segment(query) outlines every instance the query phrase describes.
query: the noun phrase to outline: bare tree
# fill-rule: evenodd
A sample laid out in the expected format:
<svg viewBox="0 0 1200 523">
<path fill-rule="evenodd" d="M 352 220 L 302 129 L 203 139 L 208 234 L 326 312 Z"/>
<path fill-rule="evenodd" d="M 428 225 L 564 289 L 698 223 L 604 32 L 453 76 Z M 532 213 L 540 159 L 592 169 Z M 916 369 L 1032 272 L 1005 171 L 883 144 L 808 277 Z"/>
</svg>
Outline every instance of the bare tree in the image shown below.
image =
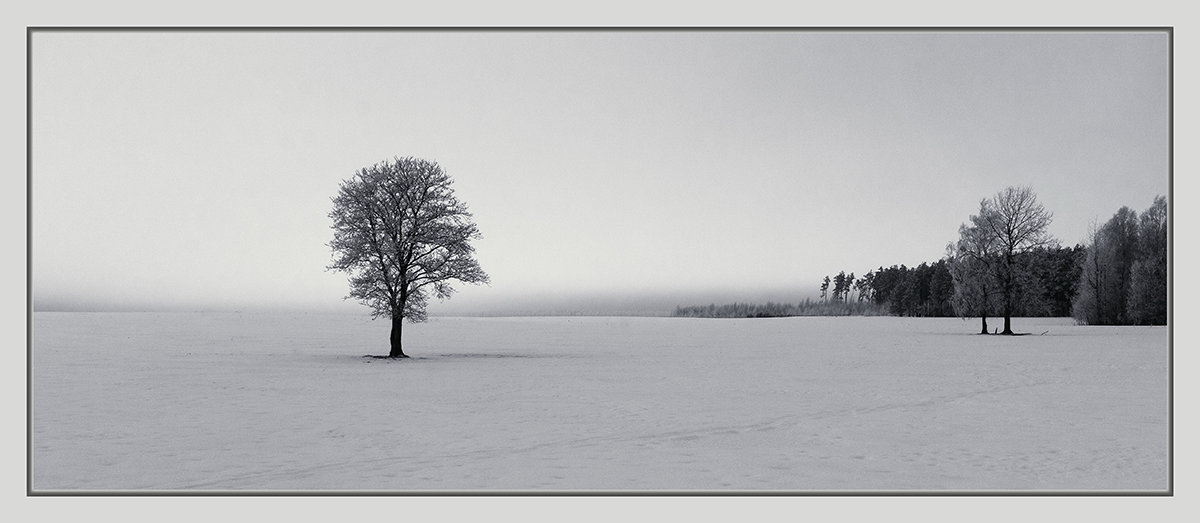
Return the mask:
<svg viewBox="0 0 1200 523">
<path fill-rule="evenodd" d="M 1073 302 L 1072 313 L 1076 320 L 1081 323 L 1095 325 L 1103 324 L 1103 314 L 1109 307 L 1106 297 L 1111 293 L 1112 279 L 1110 274 L 1112 270 L 1111 251 L 1104 246 L 1104 235 L 1100 226 L 1093 222 L 1089 228 L 1090 244 L 1087 249 L 1086 257 L 1082 264 L 1080 276 L 1079 290 Z"/>
<path fill-rule="evenodd" d="M 1168 240 L 1168 211 L 1165 197 L 1159 195 L 1147 210 L 1141 214 L 1138 229 L 1138 252 L 1136 261 L 1131 265 L 1127 306 L 1127 320 L 1132 323 L 1146 325 L 1166 325 L 1168 317 Z"/>
<path fill-rule="evenodd" d="M 981 320 L 981 334 L 988 334 L 987 316 L 995 310 L 1000 287 L 995 281 L 995 268 L 999 260 L 999 246 L 994 237 L 982 226 L 983 220 L 982 216 L 988 208 L 986 199 L 981 205 L 981 214 L 969 217 L 972 225 L 962 224 L 959 229 L 960 239 L 947 247 L 947 257 L 950 261 L 949 268 L 954 285 L 953 305 L 957 314 L 964 318 L 978 316 Z"/>
<path fill-rule="evenodd" d="M 437 163 L 407 156 L 360 169 L 351 179 L 343 181 L 336 197 L 332 198 L 334 209 L 329 215 L 333 222 L 334 237 L 330 244 L 334 260 L 328 269 L 348 272 L 351 290 L 349 296 L 372 308 L 374 318 L 384 316 L 392 319 L 389 358 L 405 358 L 401 341 L 403 319 L 418 323 L 426 318 L 426 305 L 431 294 L 440 299 L 448 298 L 454 291 L 450 284 L 452 280 L 476 284 L 489 282 L 488 277 L 474 258 L 470 241 L 481 237 L 466 206 L 454 196 L 450 178 Z"/>
<path fill-rule="evenodd" d="M 1018 256 L 1039 247 L 1052 247 L 1058 243 L 1046 231 L 1053 215 L 1041 205 L 1029 186 L 1018 187 L 1009 187 L 997 194 L 990 200 L 983 200 L 976 225 L 996 243 L 998 261 L 992 268 L 1000 288 L 1004 318 L 1003 334 L 1013 334 L 1011 327 L 1011 316 L 1022 289 L 1024 267 L 1018 263 Z"/>
<path fill-rule="evenodd" d="M 1166 200 L 1159 195 L 1151 207 L 1140 216 L 1128 207 L 1122 207 L 1102 226 L 1093 225 L 1090 232 L 1090 242 L 1080 276 L 1079 293 L 1074 300 L 1072 313 L 1079 322 L 1094 325 L 1149 324 L 1167 324 L 1168 255 L 1167 216 Z"/>
</svg>

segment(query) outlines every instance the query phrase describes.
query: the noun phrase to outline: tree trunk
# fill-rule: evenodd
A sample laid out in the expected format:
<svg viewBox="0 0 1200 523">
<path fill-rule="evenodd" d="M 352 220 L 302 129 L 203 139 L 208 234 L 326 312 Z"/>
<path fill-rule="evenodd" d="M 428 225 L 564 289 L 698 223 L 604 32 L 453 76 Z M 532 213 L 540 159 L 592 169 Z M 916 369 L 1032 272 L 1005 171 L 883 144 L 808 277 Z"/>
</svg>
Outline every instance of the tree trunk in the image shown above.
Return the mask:
<svg viewBox="0 0 1200 523">
<path fill-rule="evenodd" d="M 981 316 L 981 320 L 982 326 L 980 334 L 984 334 L 984 335 L 988 334 L 988 328 L 986 318 L 987 320 L 987 316 L 986 314 L 982 314 Z"/>
<path fill-rule="evenodd" d="M 1006 254 L 1004 268 L 1004 276 L 1002 288 L 1004 303 L 1004 327 L 1001 334 L 1008 335 L 1012 335 L 1011 324 L 1012 308 L 1014 289 L 1013 281 L 1014 277 L 1013 272 L 1013 256 L 1010 248 L 1010 253 Z"/>
<path fill-rule="evenodd" d="M 390 348 L 389 357 L 394 358 L 407 358 L 408 356 L 402 352 L 402 343 L 401 338 L 403 317 L 392 317 L 392 326 L 390 336 Z"/>
</svg>

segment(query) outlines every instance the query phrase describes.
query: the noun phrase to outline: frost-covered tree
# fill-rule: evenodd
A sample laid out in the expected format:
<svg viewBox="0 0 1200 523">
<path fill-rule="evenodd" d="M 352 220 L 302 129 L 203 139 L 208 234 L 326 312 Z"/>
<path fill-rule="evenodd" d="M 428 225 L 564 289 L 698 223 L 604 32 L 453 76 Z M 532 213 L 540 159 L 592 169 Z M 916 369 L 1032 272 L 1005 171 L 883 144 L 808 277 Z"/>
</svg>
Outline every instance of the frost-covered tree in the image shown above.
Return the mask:
<svg viewBox="0 0 1200 523">
<path fill-rule="evenodd" d="M 1108 303 L 1110 307 L 1104 312 L 1105 324 L 1129 324 L 1127 305 L 1131 271 L 1138 255 L 1138 217 L 1136 212 L 1123 206 L 1105 225 L 1101 233 L 1105 235 L 1105 241 L 1101 244 L 1108 249 L 1113 266 L 1113 293 Z"/>
<path fill-rule="evenodd" d="M 1009 187 L 992 197 L 981 201 L 979 214 L 970 217 L 971 225 L 960 226 L 960 237 L 955 258 L 957 267 L 953 270 L 956 287 L 955 303 L 960 315 L 966 310 L 970 310 L 972 315 L 983 315 L 983 332 L 986 332 L 986 313 L 992 306 L 994 297 L 999 299 L 998 305 L 1004 320 L 1003 334 L 1012 334 L 1011 318 L 1019 300 L 1038 295 L 1032 288 L 1034 280 L 1022 255 L 1038 248 L 1054 246 L 1055 242 L 1046 231 L 1053 216 L 1037 201 L 1031 187 Z"/>
<path fill-rule="evenodd" d="M 331 213 L 335 238 L 328 244 L 333 252 L 333 262 L 328 269 L 348 272 L 351 290 L 349 296 L 372 308 L 374 318 L 383 316 L 391 319 L 390 349 L 388 357 L 405 358 L 401 341 L 403 319 L 416 322 L 425 320 L 428 297 L 447 298 L 454 292 L 450 281 L 478 284 L 488 282 L 488 277 L 474 258 L 474 249 L 470 242 L 481 236 L 465 205 L 454 196 L 450 178 L 437 163 L 405 156 L 359 169 L 353 177 L 342 182 Z"/>
<path fill-rule="evenodd" d="M 1141 216 L 1124 206 L 1101 227 L 1093 226 L 1078 286 L 1079 292 L 1073 304 L 1072 313 L 1080 323 L 1096 325 L 1139 324 L 1165 325 L 1167 321 L 1167 248 L 1167 205 L 1165 197 L 1159 196 Z"/>
<path fill-rule="evenodd" d="M 979 316 L 981 320 L 981 334 L 988 334 L 987 318 L 991 312 L 998 309 L 997 298 L 999 286 L 994 280 L 994 271 L 992 267 L 998 262 L 998 247 L 994 237 L 979 225 L 981 220 L 978 214 L 970 217 L 971 225 L 961 224 L 959 230 L 959 240 L 947 247 L 947 257 L 950 261 L 950 271 L 954 284 L 954 291 L 952 302 L 956 313 L 963 318 Z M 986 209 L 986 203 L 981 205 L 981 209 Z"/>
<path fill-rule="evenodd" d="M 1137 324 L 1152 325 L 1167 325 L 1168 283 L 1168 243 L 1167 206 L 1165 197 L 1157 196 L 1150 208 L 1143 212 L 1139 220 L 1138 239 L 1138 254 L 1137 259 L 1130 268 L 1130 280 L 1127 303 L 1127 316 L 1130 322 Z"/>
<path fill-rule="evenodd" d="M 1111 255 L 1111 251 L 1104 246 L 1105 240 L 1100 228 L 1093 222 L 1089 231 L 1089 243 L 1081 268 L 1078 292 L 1072 304 L 1072 316 L 1080 323 L 1095 325 L 1102 324 L 1103 311 L 1109 310 L 1108 302 L 1115 291 L 1113 285 Z"/>
<path fill-rule="evenodd" d="M 1073 314 L 1079 322 L 1094 325 L 1116 325 L 1129 323 L 1127 304 L 1129 298 L 1130 276 L 1138 252 L 1138 222 L 1136 212 L 1123 206 L 1110 220 L 1100 227 L 1092 226 L 1091 240 L 1080 277 L 1080 291 L 1073 305 Z"/>
</svg>

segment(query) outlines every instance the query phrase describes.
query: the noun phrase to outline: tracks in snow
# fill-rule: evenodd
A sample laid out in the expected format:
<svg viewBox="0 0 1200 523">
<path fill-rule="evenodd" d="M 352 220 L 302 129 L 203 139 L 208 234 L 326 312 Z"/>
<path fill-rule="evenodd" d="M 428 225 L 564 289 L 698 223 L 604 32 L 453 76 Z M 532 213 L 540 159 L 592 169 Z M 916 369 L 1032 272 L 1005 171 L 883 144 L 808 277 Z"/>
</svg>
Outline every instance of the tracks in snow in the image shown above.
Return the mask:
<svg viewBox="0 0 1200 523">
<path fill-rule="evenodd" d="M 271 471 L 236 474 L 208 481 L 183 483 L 167 487 L 146 486 L 145 489 L 184 490 L 279 490 L 272 484 L 293 483 L 297 480 L 332 473 L 349 473 L 385 469 L 394 470 L 396 476 L 414 476 L 428 470 L 452 466 L 459 463 L 532 454 L 551 449 L 575 449 L 632 442 L 641 447 L 662 446 L 707 439 L 784 430 L 817 420 L 827 420 L 850 416 L 865 416 L 902 409 L 923 409 L 958 401 L 1020 389 L 1045 385 L 1047 381 L 993 387 L 937 396 L 916 401 L 893 402 L 874 406 L 825 410 L 812 413 L 783 415 L 751 423 L 712 425 L 691 429 L 643 432 L 625 430 L 612 433 L 580 437 L 570 437 L 517 446 L 494 445 L 489 447 L 433 454 L 391 456 L 321 463 L 283 468 Z"/>
</svg>

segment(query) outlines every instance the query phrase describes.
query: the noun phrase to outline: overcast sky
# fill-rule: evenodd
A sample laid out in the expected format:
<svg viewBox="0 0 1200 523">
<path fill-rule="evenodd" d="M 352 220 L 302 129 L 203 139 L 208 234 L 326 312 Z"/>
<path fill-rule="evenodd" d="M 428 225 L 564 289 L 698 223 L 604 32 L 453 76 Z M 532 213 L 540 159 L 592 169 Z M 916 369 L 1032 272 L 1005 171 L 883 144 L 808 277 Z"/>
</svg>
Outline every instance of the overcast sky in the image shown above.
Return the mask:
<svg viewBox="0 0 1200 523">
<path fill-rule="evenodd" d="M 358 168 L 398 155 L 437 160 L 450 175 L 484 235 L 476 255 L 493 282 L 490 287 L 464 287 L 450 302 L 430 304 L 430 313 L 473 313 L 532 303 L 587 310 L 585 303 L 654 299 L 679 304 L 764 299 L 795 301 L 815 294 L 823 275 L 937 260 L 982 200 L 1011 185 L 1030 185 L 1054 216 L 1051 233 L 1069 246 L 1084 240 L 1090 221 L 1105 221 L 1122 205 L 1140 212 L 1168 190 L 1168 34 L 1163 32 L 398 32 L 35 32 L 32 41 L 32 271 L 35 308 L 291 308 L 367 310 L 342 301 L 348 290 L 345 275 L 328 272 L 331 196 Z"/>
</svg>

